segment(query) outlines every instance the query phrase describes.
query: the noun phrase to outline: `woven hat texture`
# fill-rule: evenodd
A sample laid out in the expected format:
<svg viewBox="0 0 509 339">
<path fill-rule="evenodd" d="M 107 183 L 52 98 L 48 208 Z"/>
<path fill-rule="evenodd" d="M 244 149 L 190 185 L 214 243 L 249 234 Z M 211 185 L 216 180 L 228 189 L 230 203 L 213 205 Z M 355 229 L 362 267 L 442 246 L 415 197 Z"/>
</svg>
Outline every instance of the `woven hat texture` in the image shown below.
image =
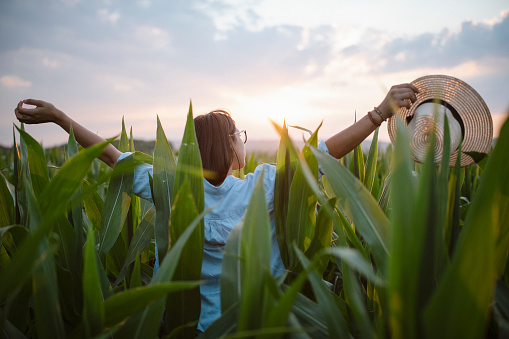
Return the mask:
<svg viewBox="0 0 509 339">
<path fill-rule="evenodd" d="M 396 115 L 400 116 L 406 124 L 414 117 L 415 111 L 421 104 L 429 102 L 437 102 L 441 103 L 451 110 L 461 126 L 463 141 L 462 145 L 461 166 L 465 167 L 475 164 L 474 159 L 466 153 L 472 152 L 483 153 L 488 153 L 492 145 L 493 131 L 492 117 L 486 104 L 480 95 L 470 86 L 462 80 L 446 75 L 427 75 L 410 82 L 420 90 L 416 95 L 417 99 L 409 109 L 402 107 L 388 122 L 388 130 L 391 141 L 394 142 L 396 131 Z M 426 127 L 418 125 L 411 136 L 414 155 L 416 161 L 423 157 L 415 153 L 424 151 L 427 138 Z M 443 129 L 436 125 L 436 135 L 435 156 L 441 157 L 443 146 Z M 459 150 L 451 150 L 450 167 L 455 165 Z"/>
</svg>

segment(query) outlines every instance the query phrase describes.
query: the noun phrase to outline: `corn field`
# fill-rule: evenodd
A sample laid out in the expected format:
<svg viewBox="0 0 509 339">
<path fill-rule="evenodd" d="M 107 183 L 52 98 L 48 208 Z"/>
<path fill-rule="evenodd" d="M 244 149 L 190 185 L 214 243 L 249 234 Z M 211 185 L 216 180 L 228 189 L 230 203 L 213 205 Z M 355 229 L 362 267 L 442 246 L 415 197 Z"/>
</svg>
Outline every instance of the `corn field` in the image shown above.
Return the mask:
<svg viewBox="0 0 509 339">
<path fill-rule="evenodd" d="M 448 166 L 450 150 L 445 147 L 442 164 L 434 165 L 432 151 L 422 165 L 412 161 L 409 137 L 401 127 L 395 143 L 384 152 L 378 151 L 378 129 L 366 154 L 359 147 L 339 161 L 317 149 L 318 127 L 302 150 L 296 150 L 288 135 L 288 127 L 274 124 L 281 137 L 275 164 L 277 168 L 274 215 L 278 245 L 287 271 L 279 277 L 270 274 L 270 226 L 262 180 L 258 181 L 243 221 L 233 229 L 224 248 L 221 281 L 221 317 L 199 336 L 206 338 L 268 337 L 273 338 L 509 338 L 509 122 L 505 123 L 493 151 L 468 169 Z M 122 120 L 119 150 L 134 152 L 111 169 L 96 159 L 107 143 L 80 150 L 71 131 L 66 151 L 45 150 L 21 126 L 13 128 L 13 149 L 0 156 L 0 331 L 2 338 L 153 338 L 194 337 L 200 312 L 201 256 L 204 244 L 203 217 L 211 210 L 204 210 L 203 172 L 190 108 L 181 148 L 174 154 L 158 119 L 155 150 L 152 156 L 135 151 L 131 129 L 129 138 Z M 132 194 L 133 169 L 142 162 L 153 164 L 152 193 L 154 206 Z M 253 171 L 259 160 L 253 153 L 240 175 Z M 156 247 L 161 265 L 153 275 Z M 450 138 L 446 129 L 444 146 Z"/>
</svg>

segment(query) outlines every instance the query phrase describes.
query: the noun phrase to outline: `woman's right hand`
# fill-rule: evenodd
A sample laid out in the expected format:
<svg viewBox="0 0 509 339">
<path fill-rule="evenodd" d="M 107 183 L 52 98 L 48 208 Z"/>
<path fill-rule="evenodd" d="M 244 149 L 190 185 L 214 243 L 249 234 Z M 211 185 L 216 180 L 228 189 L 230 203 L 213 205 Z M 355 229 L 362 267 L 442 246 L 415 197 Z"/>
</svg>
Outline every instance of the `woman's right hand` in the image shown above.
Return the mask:
<svg viewBox="0 0 509 339">
<path fill-rule="evenodd" d="M 29 99 L 25 99 L 27 100 L 20 101 L 15 109 L 15 114 L 17 119 L 21 122 L 27 124 L 37 124 L 50 122 L 57 123 L 65 117 L 65 114 L 54 106 L 53 104 L 41 100 Z M 29 108 L 23 107 L 23 104 L 34 105 L 34 108 Z"/>
<path fill-rule="evenodd" d="M 32 99 L 28 99 L 20 101 L 15 109 L 15 114 L 18 120 L 26 124 L 36 124 L 52 122 L 60 126 L 69 134 L 71 126 L 76 140 L 80 145 L 86 148 L 105 141 L 103 138 L 84 127 L 77 122 L 73 120 L 63 112 L 50 103 L 44 101 Z M 112 168 L 121 154 L 113 145 L 108 144 L 99 158 Z M 23 107 L 23 104 L 32 105 L 36 107 L 30 108 Z"/>
</svg>

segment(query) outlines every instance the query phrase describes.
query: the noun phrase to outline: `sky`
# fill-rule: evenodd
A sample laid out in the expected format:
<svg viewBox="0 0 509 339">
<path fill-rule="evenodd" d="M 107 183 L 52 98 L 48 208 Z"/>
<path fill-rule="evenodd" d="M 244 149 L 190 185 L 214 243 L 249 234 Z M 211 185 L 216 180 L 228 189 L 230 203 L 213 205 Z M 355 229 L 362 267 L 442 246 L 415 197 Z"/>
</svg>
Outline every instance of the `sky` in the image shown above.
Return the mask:
<svg viewBox="0 0 509 339">
<path fill-rule="evenodd" d="M 326 138 L 345 128 L 381 102 L 392 85 L 409 82 L 421 76 L 432 74 L 444 74 L 456 77 L 468 83 L 483 97 L 493 116 L 495 137 L 509 110 L 509 2 L 505 0 L 422 1 L 262 0 L 251 1 L 215 0 L 142 0 L 138 1 L 90 0 L 0 0 L 0 145 L 13 145 L 14 108 L 19 100 L 33 98 L 49 101 L 86 127 L 105 138 L 120 134 L 122 117 L 136 139 L 154 140 L 158 115 L 169 139 L 179 141 L 182 135 L 190 103 L 196 116 L 221 107 L 230 111 L 240 130 L 247 129 L 249 140 L 278 139 L 270 120 L 315 130 L 323 120 L 319 136 Z M 66 142 L 67 134 L 56 125 L 26 125 L 26 130 L 46 147 Z M 384 124 L 380 131 L 380 140 L 390 141 Z"/>
</svg>

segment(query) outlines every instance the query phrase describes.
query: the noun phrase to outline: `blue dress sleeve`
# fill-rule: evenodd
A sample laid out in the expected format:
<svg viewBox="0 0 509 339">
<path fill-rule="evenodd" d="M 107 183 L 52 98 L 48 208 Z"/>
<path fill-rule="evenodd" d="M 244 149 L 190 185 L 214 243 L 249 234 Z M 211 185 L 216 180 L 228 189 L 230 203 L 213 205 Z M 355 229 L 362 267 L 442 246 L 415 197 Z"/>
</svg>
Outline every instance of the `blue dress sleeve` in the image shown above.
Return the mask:
<svg viewBox="0 0 509 339">
<path fill-rule="evenodd" d="M 153 175 L 153 166 L 143 162 L 137 162 L 134 172 L 133 189 L 133 193 L 141 198 L 149 201 L 153 204 L 149 176 L 152 177 Z M 131 152 L 125 152 L 118 158 L 117 162 L 132 154 Z"/>
<path fill-rule="evenodd" d="M 327 146 L 323 140 L 320 140 L 318 144 L 318 149 L 328 154 L 329 154 L 329 151 Z M 319 177 L 320 179 L 323 174 L 321 166 L 319 164 Z"/>
<path fill-rule="evenodd" d="M 326 145 L 324 140 L 320 140 L 318 144 L 318 149 L 328 154 L 329 154 L 329 151 L 327 145 Z"/>
</svg>

